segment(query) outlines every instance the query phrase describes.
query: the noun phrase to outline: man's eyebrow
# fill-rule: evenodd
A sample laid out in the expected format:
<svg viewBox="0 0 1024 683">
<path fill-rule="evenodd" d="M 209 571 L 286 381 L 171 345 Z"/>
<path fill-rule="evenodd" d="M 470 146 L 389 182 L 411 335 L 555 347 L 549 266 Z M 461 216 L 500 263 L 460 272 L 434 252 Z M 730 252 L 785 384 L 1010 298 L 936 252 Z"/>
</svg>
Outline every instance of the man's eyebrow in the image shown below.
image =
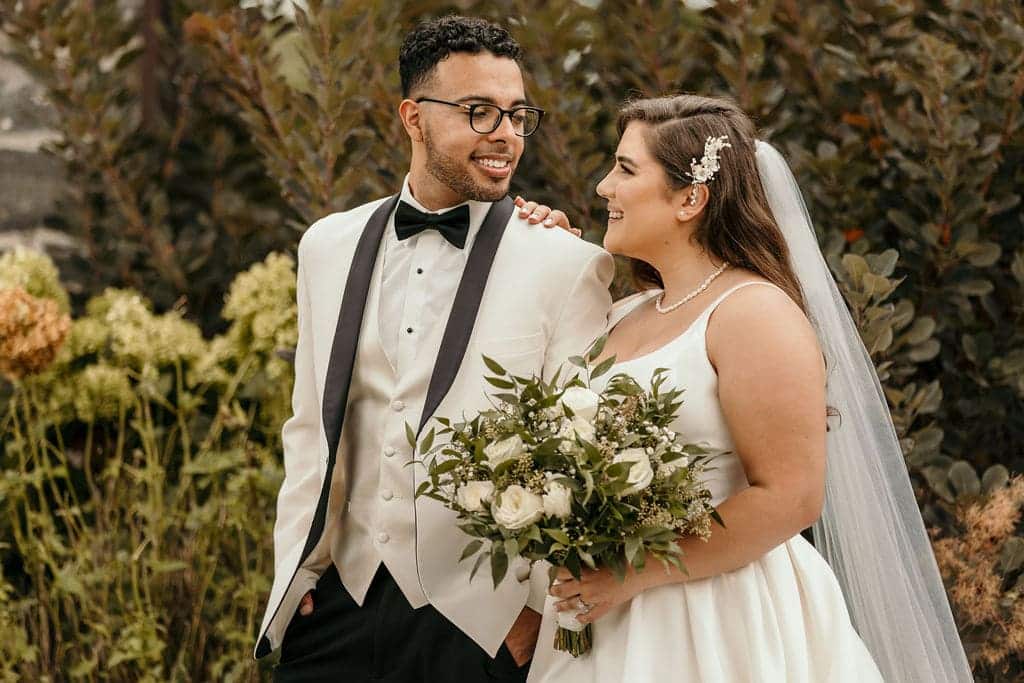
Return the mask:
<svg viewBox="0 0 1024 683">
<path fill-rule="evenodd" d="M 493 104 L 497 106 L 501 106 L 492 97 L 480 95 L 468 95 L 456 100 L 456 102 L 463 103 L 479 102 L 484 103 Z M 527 104 L 526 99 L 519 98 L 512 103 L 511 107 L 523 106 Z"/>
</svg>

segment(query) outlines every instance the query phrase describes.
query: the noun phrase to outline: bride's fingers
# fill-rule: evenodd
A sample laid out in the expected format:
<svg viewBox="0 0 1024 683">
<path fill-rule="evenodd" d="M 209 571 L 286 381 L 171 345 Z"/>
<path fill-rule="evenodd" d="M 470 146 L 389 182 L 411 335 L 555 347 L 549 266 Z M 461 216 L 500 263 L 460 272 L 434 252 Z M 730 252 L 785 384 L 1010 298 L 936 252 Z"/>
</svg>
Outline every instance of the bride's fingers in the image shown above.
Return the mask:
<svg viewBox="0 0 1024 683">
<path fill-rule="evenodd" d="M 580 591 L 580 584 L 571 578 L 568 580 L 560 580 L 549 588 L 549 594 L 558 598 L 570 598 L 579 595 Z"/>
<path fill-rule="evenodd" d="M 581 623 L 591 623 L 600 618 L 609 611 L 610 607 L 603 604 L 596 605 L 590 610 L 586 612 L 582 612 L 575 618 Z"/>
<path fill-rule="evenodd" d="M 560 210 L 552 210 L 543 223 L 545 227 L 558 227 L 578 236 L 579 231 L 572 227 L 566 214 Z"/>
<path fill-rule="evenodd" d="M 561 611 L 580 610 L 579 596 L 577 596 L 558 601 L 554 604 L 556 611 L 563 612 Z"/>
<path fill-rule="evenodd" d="M 532 224 L 537 224 L 541 222 L 552 213 L 552 208 L 546 205 L 540 204 L 533 211 L 528 218 L 528 222 Z"/>
<path fill-rule="evenodd" d="M 525 218 L 532 215 L 536 208 L 539 206 L 537 202 L 525 201 L 519 208 L 519 214 L 518 214 L 520 218 Z"/>
</svg>

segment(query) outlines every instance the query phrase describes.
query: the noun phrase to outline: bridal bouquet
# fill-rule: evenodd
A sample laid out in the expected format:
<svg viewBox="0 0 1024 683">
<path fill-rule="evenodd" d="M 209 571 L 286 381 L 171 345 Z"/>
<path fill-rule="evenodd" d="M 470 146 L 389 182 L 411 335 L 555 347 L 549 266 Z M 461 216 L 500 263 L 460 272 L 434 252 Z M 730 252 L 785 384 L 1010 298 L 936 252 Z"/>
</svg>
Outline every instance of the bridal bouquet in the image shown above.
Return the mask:
<svg viewBox="0 0 1024 683">
<path fill-rule="evenodd" d="M 582 567 L 607 567 L 622 581 L 630 565 L 641 571 L 648 556 L 685 571 L 676 539 L 681 535 L 710 536 L 712 519 L 721 522 L 699 477 L 708 459 L 708 452 L 668 428 L 682 403 L 680 391 L 665 388 L 665 369 L 655 370 L 649 392 L 626 374 L 613 375 L 600 395 L 587 387 L 590 381 L 610 371 L 614 357 L 591 368 L 603 345 L 602 339 L 586 355 L 569 359 L 589 378 L 585 384 L 578 372 L 560 383 L 561 370 L 550 380 L 513 376 L 491 358 L 483 358 L 492 375 L 484 379 L 496 388 L 494 407 L 458 424 L 439 417 L 440 431 L 430 430 L 418 446 L 429 475 L 415 494 L 432 497 L 457 513 L 459 528 L 473 538 L 463 550 L 460 562 L 476 557 L 470 580 L 488 560 L 494 586 L 498 586 L 515 556 L 552 563 L 551 580 L 561 566 L 579 578 Z M 568 612 L 560 612 L 555 647 L 576 656 L 591 649 L 591 630 Z M 418 448 L 412 430 L 407 430 L 411 446 Z M 435 437 L 443 437 L 444 445 L 434 447 Z"/>
</svg>

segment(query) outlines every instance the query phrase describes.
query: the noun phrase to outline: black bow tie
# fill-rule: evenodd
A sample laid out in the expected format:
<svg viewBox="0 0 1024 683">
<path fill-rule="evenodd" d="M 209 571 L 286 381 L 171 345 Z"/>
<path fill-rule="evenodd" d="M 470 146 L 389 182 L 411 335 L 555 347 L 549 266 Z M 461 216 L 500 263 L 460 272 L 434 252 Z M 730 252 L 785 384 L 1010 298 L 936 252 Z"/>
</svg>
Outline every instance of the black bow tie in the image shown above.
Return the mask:
<svg viewBox="0 0 1024 683">
<path fill-rule="evenodd" d="M 436 229 L 449 243 L 460 249 L 464 249 L 467 239 L 470 220 L 470 213 L 468 205 L 462 205 L 440 214 L 435 214 L 422 212 L 402 200 L 398 205 L 395 215 L 395 230 L 399 240 L 404 240 L 416 235 L 427 229 Z"/>
</svg>

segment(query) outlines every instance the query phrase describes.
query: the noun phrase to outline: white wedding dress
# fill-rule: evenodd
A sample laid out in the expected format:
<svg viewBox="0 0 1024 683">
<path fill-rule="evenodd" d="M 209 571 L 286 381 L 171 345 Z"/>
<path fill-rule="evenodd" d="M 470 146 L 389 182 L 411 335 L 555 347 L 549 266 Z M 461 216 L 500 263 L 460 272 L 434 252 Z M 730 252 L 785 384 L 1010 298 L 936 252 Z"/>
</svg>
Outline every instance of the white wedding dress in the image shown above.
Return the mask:
<svg viewBox="0 0 1024 683">
<path fill-rule="evenodd" d="M 548 597 L 536 652 L 530 670 L 528 683 L 754 683 L 823 683 L 838 682 L 873 683 L 883 678 L 851 622 L 839 584 L 824 558 L 798 534 L 755 561 L 735 571 L 700 580 L 663 586 L 644 592 L 600 618 L 593 626 L 593 650 L 578 658 L 552 649 L 556 625 L 553 597 Z M 717 398 L 717 375 L 706 354 L 705 334 L 711 313 L 729 294 L 746 285 L 775 285 L 749 282 L 734 287 L 715 300 L 681 335 L 654 352 L 616 364 L 597 384 L 617 373 L 627 373 L 647 388 L 653 371 L 661 366 L 669 370 L 667 386 L 685 389 L 684 402 L 672 427 L 689 442 L 703 442 L 717 452 L 728 452 L 715 458 L 705 480 L 716 505 L 748 485 L 742 464 L 737 456 Z M 609 329 L 641 304 L 658 294 L 661 290 L 643 293 L 619 302 L 612 311 Z M 660 571 L 660 564 L 648 566 L 649 571 Z"/>
</svg>

